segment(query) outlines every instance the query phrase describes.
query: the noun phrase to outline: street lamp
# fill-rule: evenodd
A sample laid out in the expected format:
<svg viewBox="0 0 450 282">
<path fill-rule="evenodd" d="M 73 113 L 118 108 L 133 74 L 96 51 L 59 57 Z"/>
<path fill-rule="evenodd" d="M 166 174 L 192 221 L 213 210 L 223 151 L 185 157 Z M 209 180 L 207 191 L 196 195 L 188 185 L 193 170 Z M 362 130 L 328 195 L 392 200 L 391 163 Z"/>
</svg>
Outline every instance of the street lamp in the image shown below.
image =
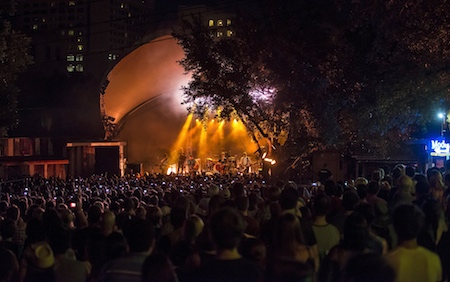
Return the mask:
<svg viewBox="0 0 450 282">
<path fill-rule="evenodd" d="M 440 112 L 439 114 L 438 112 L 438 118 L 441 119 L 441 135 L 443 138 L 445 130 L 444 127 L 446 119 L 446 115 L 444 113 Z"/>
</svg>

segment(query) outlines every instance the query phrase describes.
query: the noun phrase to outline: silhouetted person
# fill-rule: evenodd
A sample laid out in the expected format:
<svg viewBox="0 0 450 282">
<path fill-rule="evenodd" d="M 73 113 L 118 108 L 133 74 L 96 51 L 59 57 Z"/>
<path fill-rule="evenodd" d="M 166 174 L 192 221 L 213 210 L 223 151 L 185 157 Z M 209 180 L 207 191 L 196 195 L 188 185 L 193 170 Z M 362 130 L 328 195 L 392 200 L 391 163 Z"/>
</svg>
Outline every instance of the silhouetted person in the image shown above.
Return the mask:
<svg viewBox="0 0 450 282">
<path fill-rule="evenodd" d="M 245 225 L 242 217 L 234 208 L 223 208 L 214 214 L 211 220 L 210 228 L 211 234 L 216 246 L 216 258 L 203 266 L 200 272 L 200 281 L 241 281 L 245 282 L 254 281 L 261 281 L 262 277 L 261 271 L 256 264 L 243 258 L 237 249 L 244 233 Z"/>
<path fill-rule="evenodd" d="M 399 244 L 397 248 L 385 255 L 388 262 L 394 269 L 396 273 L 396 281 L 402 282 L 413 281 L 442 281 L 442 268 L 440 259 L 438 255 L 419 245 L 417 241 L 417 237 L 424 224 L 425 217 L 420 209 L 414 205 L 403 204 L 394 209 L 393 218 L 394 227 L 398 235 Z"/>
</svg>

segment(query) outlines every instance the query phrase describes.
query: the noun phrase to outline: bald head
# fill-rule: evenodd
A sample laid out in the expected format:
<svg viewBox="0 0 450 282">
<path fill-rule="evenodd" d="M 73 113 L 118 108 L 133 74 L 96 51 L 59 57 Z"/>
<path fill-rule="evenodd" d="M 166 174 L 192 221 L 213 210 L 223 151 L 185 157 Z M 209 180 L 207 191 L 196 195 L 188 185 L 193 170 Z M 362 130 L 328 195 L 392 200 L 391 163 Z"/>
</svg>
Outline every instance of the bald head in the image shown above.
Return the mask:
<svg viewBox="0 0 450 282">
<path fill-rule="evenodd" d="M 114 231 L 116 223 L 116 218 L 115 214 L 111 211 L 106 211 L 102 214 L 101 227 L 102 232 L 104 235 L 108 235 L 110 234 Z"/>
<path fill-rule="evenodd" d="M 410 193 L 413 185 L 413 181 L 412 181 L 411 177 L 410 177 L 406 175 L 402 175 L 398 180 L 398 190 L 402 192 L 409 193 Z"/>
</svg>

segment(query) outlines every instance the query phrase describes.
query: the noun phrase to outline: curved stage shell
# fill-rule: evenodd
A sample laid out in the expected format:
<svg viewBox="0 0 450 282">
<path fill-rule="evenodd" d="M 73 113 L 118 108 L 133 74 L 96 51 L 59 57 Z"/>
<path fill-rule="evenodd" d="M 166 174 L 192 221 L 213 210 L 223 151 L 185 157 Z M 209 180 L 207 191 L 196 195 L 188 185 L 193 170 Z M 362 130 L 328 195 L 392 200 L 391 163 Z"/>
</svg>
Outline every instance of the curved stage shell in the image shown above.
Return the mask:
<svg viewBox="0 0 450 282">
<path fill-rule="evenodd" d="M 118 132 L 116 140 L 127 141 L 127 163 L 143 163 L 145 171 L 158 172 L 160 162 L 165 154 L 172 155 L 182 146 L 187 153 L 191 153 L 197 158 L 208 158 L 217 159 L 223 149 L 233 155 L 239 156 L 245 151 L 252 153 L 258 146 L 252 142 L 244 128 L 231 122 L 225 125 L 216 124 L 200 125 L 195 119 L 191 120 L 186 108 L 182 103 L 183 97 L 182 86 L 189 82 L 189 77 L 178 63 L 184 56 L 183 50 L 171 36 L 167 35 L 155 39 L 141 46 L 122 59 L 111 71 L 108 75 L 109 84 L 103 97 L 104 113 L 113 118 Z"/>
</svg>

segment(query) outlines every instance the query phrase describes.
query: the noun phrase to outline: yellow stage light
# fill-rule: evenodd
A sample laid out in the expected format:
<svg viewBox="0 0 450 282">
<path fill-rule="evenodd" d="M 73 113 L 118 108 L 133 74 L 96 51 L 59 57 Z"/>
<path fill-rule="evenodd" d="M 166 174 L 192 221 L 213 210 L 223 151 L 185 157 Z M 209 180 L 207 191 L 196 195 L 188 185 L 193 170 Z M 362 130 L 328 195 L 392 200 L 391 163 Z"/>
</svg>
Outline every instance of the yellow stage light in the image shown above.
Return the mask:
<svg viewBox="0 0 450 282">
<path fill-rule="evenodd" d="M 199 144 L 199 156 L 202 161 L 205 157 L 206 158 L 208 150 L 207 137 L 207 129 L 206 127 L 202 127 L 201 130 Z M 200 163 L 200 167 L 202 167 Z"/>
<path fill-rule="evenodd" d="M 190 126 L 193 118 L 193 114 L 192 113 L 188 115 L 184 124 L 173 147 L 172 148 L 170 155 L 170 163 L 173 163 L 177 161 L 177 156 L 180 149 L 180 148 L 184 148 L 186 145 L 187 138 L 189 131 Z"/>
</svg>

